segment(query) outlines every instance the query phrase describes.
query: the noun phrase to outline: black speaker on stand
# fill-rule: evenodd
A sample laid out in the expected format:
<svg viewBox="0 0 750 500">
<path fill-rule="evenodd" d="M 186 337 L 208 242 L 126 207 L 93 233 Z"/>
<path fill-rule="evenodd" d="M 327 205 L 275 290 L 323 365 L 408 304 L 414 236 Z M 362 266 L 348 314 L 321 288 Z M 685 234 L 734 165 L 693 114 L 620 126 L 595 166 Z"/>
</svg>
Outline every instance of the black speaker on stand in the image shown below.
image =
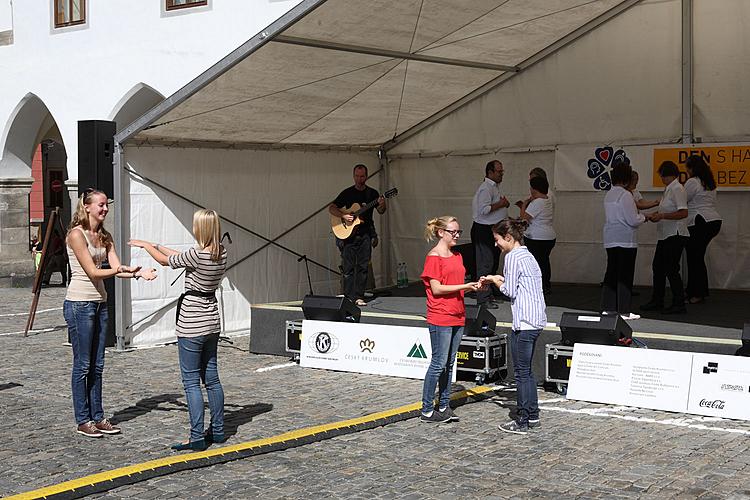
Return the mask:
<svg viewBox="0 0 750 500">
<path fill-rule="evenodd" d="M 114 191 L 114 169 L 113 165 L 114 137 L 116 130 L 116 122 L 99 120 L 78 121 L 78 188 L 79 196 L 91 187 L 103 192 L 111 199 Z M 107 302 L 109 318 L 106 346 L 111 347 L 115 345 L 115 323 L 117 319 L 115 313 L 115 301 L 114 278 L 105 280 L 105 287 L 108 297 Z"/>
<path fill-rule="evenodd" d="M 348 322 L 358 323 L 360 321 L 361 311 L 352 301 L 345 297 L 340 297 L 316 295 L 306 295 L 303 300 L 302 305 L 303 313 L 305 319 L 314 320 Z"/>
<path fill-rule="evenodd" d="M 559 325 L 562 335 L 562 343 L 569 346 L 578 342 L 583 343 L 605 345 L 623 345 L 622 339 L 632 339 L 632 328 L 617 314 L 594 314 L 563 312 Z"/>
<path fill-rule="evenodd" d="M 741 339 L 742 345 L 735 353 L 735 355 L 740 356 L 750 356 L 750 323 L 745 323 L 743 327 Z"/>
<path fill-rule="evenodd" d="M 475 305 L 465 305 L 465 321 L 464 336 L 473 336 L 486 337 L 494 334 L 496 326 L 496 317 L 487 309 L 486 304 L 479 304 Z"/>
</svg>

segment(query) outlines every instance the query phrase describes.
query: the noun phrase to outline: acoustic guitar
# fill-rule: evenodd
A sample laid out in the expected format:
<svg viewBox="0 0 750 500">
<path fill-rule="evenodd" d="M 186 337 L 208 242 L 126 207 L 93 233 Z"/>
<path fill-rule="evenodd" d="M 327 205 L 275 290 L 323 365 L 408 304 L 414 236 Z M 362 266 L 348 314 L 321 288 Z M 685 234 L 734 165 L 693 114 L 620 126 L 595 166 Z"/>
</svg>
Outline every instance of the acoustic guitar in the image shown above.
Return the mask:
<svg viewBox="0 0 750 500">
<path fill-rule="evenodd" d="M 354 220 L 350 223 L 346 222 L 342 217 L 331 216 L 331 221 L 332 231 L 338 239 L 344 240 L 350 237 L 356 227 L 362 223 L 360 215 L 378 204 L 378 198 L 362 206 L 356 202 L 350 208 L 342 208 L 341 211 L 345 214 L 350 214 L 354 216 Z M 395 196 L 399 193 L 397 188 L 392 188 L 382 195 L 387 199 Z"/>
</svg>

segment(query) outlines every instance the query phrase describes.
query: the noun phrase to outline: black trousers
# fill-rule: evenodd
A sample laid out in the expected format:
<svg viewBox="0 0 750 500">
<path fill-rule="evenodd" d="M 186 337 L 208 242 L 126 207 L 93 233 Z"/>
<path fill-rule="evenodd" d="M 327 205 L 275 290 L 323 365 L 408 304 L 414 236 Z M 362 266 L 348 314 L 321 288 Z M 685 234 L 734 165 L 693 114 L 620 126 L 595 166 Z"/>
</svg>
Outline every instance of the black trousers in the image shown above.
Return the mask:
<svg viewBox="0 0 750 500">
<path fill-rule="evenodd" d="M 550 254 L 555 245 L 556 240 L 536 240 L 528 237 L 524 237 L 524 242 L 526 247 L 536 260 L 541 270 L 542 276 L 543 291 L 546 293 L 550 292 L 551 288 L 551 275 Z"/>
<path fill-rule="evenodd" d="M 686 289 L 687 295 L 689 297 L 703 298 L 709 295 L 707 269 L 705 263 L 705 255 L 707 247 L 713 238 L 719 233 L 722 224 L 721 220 L 706 222 L 702 215 L 697 215 L 695 221 L 695 225 L 688 227 L 690 235 L 686 244 L 686 248 L 688 277 Z"/>
<path fill-rule="evenodd" d="M 687 237 L 678 235 L 674 235 L 662 240 L 658 240 L 652 264 L 653 278 L 653 289 L 652 302 L 663 304 L 664 302 L 666 280 L 669 280 L 672 296 L 672 306 L 684 306 L 684 297 L 683 282 L 680 275 L 680 261 Z"/>
<path fill-rule="evenodd" d="M 500 250 L 496 247 L 492 231 L 492 225 L 481 224 L 474 222 L 471 229 L 471 238 L 475 253 L 476 263 L 476 279 L 482 276 L 488 275 L 496 273 L 499 264 Z M 476 292 L 477 303 L 484 303 L 490 300 L 492 293 L 492 289 Z"/>
<path fill-rule="evenodd" d="M 372 247 L 371 244 L 371 237 L 369 233 L 355 234 L 346 240 L 339 240 L 338 244 L 342 255 L 342 262 L 344 295 L 351 300 L 363 299 L 368 275 L 368 266 L 371 256 Z"/>
<path fill-rule="evenodd" d="M 602 289 L 601 311 L 616 311 L 621 314 L 627 314 L 631 312 L 631 302 L 634 273 L 637 252 L 637 248 L 612 247 L 614 248 L 606 248 L 607 258 L 607 266 Z"/>
</svg>

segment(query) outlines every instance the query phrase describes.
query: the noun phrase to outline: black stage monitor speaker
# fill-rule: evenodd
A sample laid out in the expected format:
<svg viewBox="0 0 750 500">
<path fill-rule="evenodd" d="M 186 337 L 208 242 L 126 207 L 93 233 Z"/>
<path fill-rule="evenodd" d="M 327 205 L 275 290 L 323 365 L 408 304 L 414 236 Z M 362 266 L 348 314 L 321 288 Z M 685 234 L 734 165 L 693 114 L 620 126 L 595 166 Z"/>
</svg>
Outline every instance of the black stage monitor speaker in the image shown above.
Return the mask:
<svg viewBox="0 0 750 500">
<path fill-rule="evenodd" d="M 559 325 L 562 335 L 562 342 L 566 345 L 572 345 L 578 342 L 582 343 L 606 345 L 618 345 L 621 338 L 632 339 L 632 328 L 617 314 L 604 315 L 600 314 L 585 314 L 569 312 L 563 312 Z"/>
<path fill-rule="evenodd" d="M 465 310 L 465 323 L 464 336 L 490 336 L 495 333 L 496 323 L 496 318 L 487 308 L 485 303 L 480 305 L 466 305 Z"/>
<path fill-rule="evenodd" d="M 750 356 L 750 323 L 745 323 L 743 327 L 741 340 L 743 345 L 735 352 L 735 355 L 744 356 Z"/>
<path fill-rule="evenodd" d="M 113 173 L 114 136 L 116 131 L 116 126 L 115 122 L 99 120 L 78 121 L 78 154 L 79 158 L 78 173 L 78 183 L 79 195 L 89 188 L 95 188 L 102 191 L 112 198 L 114 194 Z"/>
<path fill-rule="evenodd" d="M 302 307 L 305 319 L 314 320 L 334 321 L 345 322 L 353 322 L 358 323 L 360 319 L 361 313 L 360 309 L 350 300 L 344 297 L 340 297 L 316 295 L 306 295 L 303 300 Z"/>
</svg>

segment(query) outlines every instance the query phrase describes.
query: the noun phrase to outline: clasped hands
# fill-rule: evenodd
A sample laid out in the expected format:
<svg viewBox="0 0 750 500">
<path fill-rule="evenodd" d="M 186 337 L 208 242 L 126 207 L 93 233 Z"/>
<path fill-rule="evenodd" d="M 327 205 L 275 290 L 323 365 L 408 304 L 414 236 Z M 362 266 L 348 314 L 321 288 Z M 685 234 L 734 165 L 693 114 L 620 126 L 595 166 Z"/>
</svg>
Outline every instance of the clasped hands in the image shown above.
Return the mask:
<svg viewBox="0 0 750 500">
<path fill-rule="evenodd" d="M 659 212 L 655 212 L 650 214 L 645 214 L 646 221 L 654 222 L 658 222 L 663 219 L 664 219 L 664 215 Z"/>
<path fill-rule="evenodd" d="M 486 290 L 493 284 L 498 287 L 502 286 L 504 282 L 504 277 L 500 275 L 487 275 L 482 277 L 476 282 L 471 282 L 466 285 L 473 291 L 482 291 Z"/>
</svg>

